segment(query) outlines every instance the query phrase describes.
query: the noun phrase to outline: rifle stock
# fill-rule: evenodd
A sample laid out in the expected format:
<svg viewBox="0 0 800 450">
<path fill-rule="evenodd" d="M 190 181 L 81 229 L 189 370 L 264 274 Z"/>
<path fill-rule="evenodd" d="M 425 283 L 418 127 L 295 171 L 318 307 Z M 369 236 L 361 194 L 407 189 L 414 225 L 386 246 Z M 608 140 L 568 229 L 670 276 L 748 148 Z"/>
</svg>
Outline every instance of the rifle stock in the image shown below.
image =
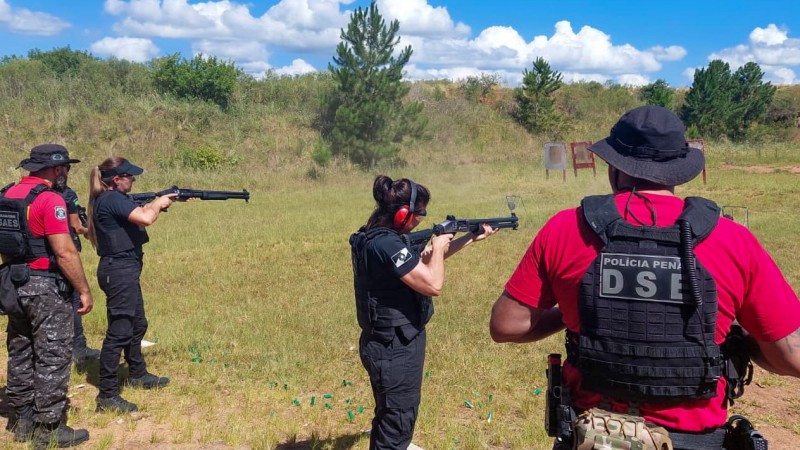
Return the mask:
<svg viewBox="0 0 800 450">
<path fill-rule="evenodd" d="M 146 204 L 161 196 L 172 194 L 178 194 L 175 198 L 178 201 L 184 201 L 189 199 L 196 198 L 203 200 L 218 200 L 241 199 L 249 202 L 250 195 L 248 191 L 243 189 L 241 192 L 235 191 L 222 191 L 200 190 L 181 188 L 173 186 L 160 192 L 151 192 L 132 194 L 128 194 L 131 199 L 141 206 Z"/>
<path fill-rule="evenodd" d="M 429 229 L 406 234 L 403 238 L 409 246 L 418 251 L 422 250 L 430 239 L 435 235 L 448 234 L 455 234 L 461 232 L 469 232 L 476 233 L 482 230 L 482 224 L 489 224 L 493 229 L 508 228 L 516 230 L 518 227 L 518 218 L 513 212 L 510 217 L 478 219 L 458 219 L 451 215 L 447 216 L 445 221 L 435 225 Z"/>
</svg>

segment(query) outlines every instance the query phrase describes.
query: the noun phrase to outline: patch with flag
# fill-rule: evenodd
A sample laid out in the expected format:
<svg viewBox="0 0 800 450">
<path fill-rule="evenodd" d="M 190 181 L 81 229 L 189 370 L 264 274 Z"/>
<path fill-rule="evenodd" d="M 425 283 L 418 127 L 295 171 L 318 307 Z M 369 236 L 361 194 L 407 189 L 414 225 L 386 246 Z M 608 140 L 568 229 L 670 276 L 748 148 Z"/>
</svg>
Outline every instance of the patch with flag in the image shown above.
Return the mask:
<svg viewBox="0 0 800 450">
<path fill-rule="evenodd" d="M 411 258 L 411 253 L 407 248 L 403 248 L 392 256 L 391 258 L 393 262 L 397 268 L 401 267 L 403 264 Z"/>
</svg>

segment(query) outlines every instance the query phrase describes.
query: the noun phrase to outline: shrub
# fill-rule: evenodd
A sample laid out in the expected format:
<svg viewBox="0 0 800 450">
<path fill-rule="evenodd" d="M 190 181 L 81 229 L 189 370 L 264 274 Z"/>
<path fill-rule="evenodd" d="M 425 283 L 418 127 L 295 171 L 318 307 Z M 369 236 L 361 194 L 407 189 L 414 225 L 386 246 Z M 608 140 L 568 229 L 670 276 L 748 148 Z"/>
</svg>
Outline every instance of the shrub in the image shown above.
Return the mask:
<svg viewBox="0 0 800 450">
<path fill-rule="evenodd" d="M 224 167 L 236 167 L 239 161 L 236 157 L 225 155 L 220 149 L 213 147 L 201 147 L 197 148 L 187 148 L 180 151 L 176 159 L 185 167 L 197 170 L 208 170 L 213 171 L 218 170 Z"/>
<path fill-rule="evenodd" d="M 152 76 L 156 87 L 160 92 L 170 94 L 182 99 L 208 101 L 216 104 L 223 108 L 228 108 L 234 91 L 240 71 L 231 63 L 220 62 L 213 56 L 206 57 L 202 55 L 197 55 L 190 60 L 180 57 L 178 53 L 151 61 Z"/>
</svg>

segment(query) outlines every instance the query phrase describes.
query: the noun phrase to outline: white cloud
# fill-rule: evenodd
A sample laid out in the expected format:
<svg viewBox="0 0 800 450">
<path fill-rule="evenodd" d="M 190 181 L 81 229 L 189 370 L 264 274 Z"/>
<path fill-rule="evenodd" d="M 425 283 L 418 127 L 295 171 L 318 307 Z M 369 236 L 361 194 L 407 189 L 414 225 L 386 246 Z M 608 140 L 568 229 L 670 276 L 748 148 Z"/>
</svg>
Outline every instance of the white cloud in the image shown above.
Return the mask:
<svg viewBox="0 0 800 450">
<path fill-rule="evenodd" d="M 779 45 L 787 40 L 788 31 L 780 29 L 775 24 L 769 24 L 766 29 L 757 27 L 749 35 L 750 42 L 754 45 L 764 44 L 767 45 Z"/>
<path fill-rule="evenodd" d="M 106 37 L 91 44 L 90 51 L 95 54 L 103 56 L 110 56 L 135 62 L 144 62 L 156 57 L 159 53 L 159 49 L 151 40 L 143 38 L 136 38 L 122 37 L 118 38 Z"/>
<path fill-rule="evenodd" d="M 657 60 L 664 61 L 676 61 L 682 59 L 686 56 L 687 52 L 683 47 L 677 46 L 661 47 L 663 46 L 656 46 L 647 50 L 654 55 Z"/>
<path fill-rule="evenodd" d="M 291 65 L 278 68 L 274 69 L 275 73 L 282 75 L 290 75 L 288 76 L 300 75 L 317 71 L 314 67 L 302 59 L 297 58 L 293 60 Z"/>
<path fill-rule="evenodd" d="M 551 35 L 538 35 L 529 41 L 513 28 L 505 26 L 489 26 L 473 37 L 470 27 L 453 19 L 446 7 L 429 5 L 429 0 L 377 0 L 378 7 L 385 20 L 399 20 L 401 41 L 396 51 L 410 44 L 414 51 L 412 61 L 416 66 L 407 68 L 408 77 L 433 78 L 439 76 L 451 79 L 488 72 L 502 74 L 503 80 L 520 80 L 523 69 L 530 68 L 535 57 L 544 57 L 554 69 L 580 80 L 622 79 L 637 82 L 648 79 L 645 74 L 660 71 L 663 61 L 676 61 L 686 56 L 686 50 L 679 46 L 656 46 L 642 51 L 627 43 L 613 43 L 610 34 L 585 25 L 576 32 L 568 21 L 558 21 Z M 194 51 L 232 59 L 250 73 L 269 67 L 268 57 L 277 52 L 293 52 L 311 56 L 332 55 L 340 39 L 340 30 L 348 25 L 351 11 L 343 9 L 354 0 L 281 0 L 259 16 L 254 16 L 249 5 L 232 0 L 211 0 L 195 3 L 184 0 L 104 0 L 105 12 L 119 17 L 113 29 L 122 35 L 152 39 L 189 39 Z M 293 64 L 285 70 L 309 70 L 306 66 Z"/>
<path fill-rule="evenodd" d="M 646 85 L 650 83 L 650 81 L 647 77 L 637 74 L 623 74 L 616 77 L 617 83 L 624 86 L 632 86 L 637 87 Z"/>
<path fill-rule="evenodd" d="M 0 0 L 0 21 L 6 21 L 10 18 L 11 14 L 11 6 L 4 0 Z"/>
<path fill-rule="evenodd" d="M 428 4 L 427 0 L 377 0 L 378 9 L 386 20 L 397 20 L 399 24 L 399 34 L 408 34 L 430 38 L 453 37 L 467 37 L 470 33 L 470 27 L 460 22 L 455 24 L 444 6 L 434 7 Z"/>
<path fill-rule="evenodd" d="M 718 52 L 712 53 L 708 58 L 709 61 L 716 60 L 721 60 L 731 65 L 734 69 L 741 66 L 750 61 L 754 61 L 756 59 L 751 47 L 746 45 L 741 44 L 734 47 L 724 49 Z"/>
<path fill-rule="evenodd" d="M 56 35 L 65 29 L 71 27 L 71 24 L 57 17 L 47 13 L 41 12 L 37 12 L 24 8 L 12 7 L 6 0 L 0 0 L 0 23 L 13 33 L 46 36 L 51 36 Z"/>
<path fill-rule="evenodd" d="M 536 36 L 528 42 L 512 27 L 493 26 L 483 29 L 475 39 L 444 39 L 428 40 L 414 36 L 404 37 L 404 42 L 410 43 L 414 50 L 414 61 L 419 65 L 458 66 L 471 66 L 481 70 L 519 70 L 529 68 L 536 57 L 543 57 L 556 70 L 563 72 L 574 72 L 577 78 L 584 74 L 594 82 L 600 73 L 606 80 L 611 75 L 622 75 L 661 70 L 661 60 L 677 60 L 686 55 L 685 50 L 680 46 L 657 47 L 647 50 L 639 50 L 629 44 L 616 45 L 612 43 L 610 36 L 589 26 L 584 26 L 576 34 L 568 21 L 561 21 L 555 24 L 555 32 L 550 36 L 542 35 Z"/>
<path fill-rule="evenodd" d="M 262 79 L 265 75 L 267 70 L 271 69 L 271 66 L 265 61 L 253 61 L 247 62 L 237 63 L 237 67 L 256 78 L 257 79 Z"/>
<path fill-rule="evenodd" d="M 797 82 L 792 66 L 800 66 L 800 39 L 790 38 L 788 29 L 780 28 L 774 24 L 770 24 L 765 28 L 757 27 L 750 33 L 748 43 L 726 48 L 710 54 L 708 58 L 709 61 L 717 59 L 727 62 L 731 67 L 734 71 L 748 62 L 756 62 L 765 74 L 765 80 L 778 84 L 789 84 Z"/>
<path fill-rule="evenodd" d="M 232 46 L 230 41 L 224 41 L 202 40 L 192 44 L 192 50 L 193 54 L 197 54 L 212 55 L 224 60 L 243 61 L 248 61 L 267 60 L 269 55 L 268 51 L 264 45 L 255 41 L 243 42 L 238 42 Z"/>
<path fill-rule="evenodd" d="M 765 65 L 761 67 L 764 72 L 764 80 L 776 84 L 795 84 L 799 82 L 794 71 L 787 67 Z"/>
<path fill-rule="evenodd" d="M 608 75 L 597 73 L 564 72 L 562 72 L 562 80 L 567 83 L 582 82 L 597 82 L 603 84 L 611 80 Z"/>
<path fill-rule="evenodd" d="M 226 0 L 189 4 L 187 0 L 105 0 L 105 10 L 111 14 L 122 16 L 121 20 L 114 24 L 114 30 L 120 33 L 158 38 L 228 40 L 230 45 L 239 45 L 245 42 L 255 41 L 297 51 L 318 51 L 324 49 L 333 50 L 339 39 L 340 29 L 348 24 L 349 12 L 339 10 L 340 0 L 282 0 L 260 17 L 254 17 L 247 6 Z"/>
</svg>

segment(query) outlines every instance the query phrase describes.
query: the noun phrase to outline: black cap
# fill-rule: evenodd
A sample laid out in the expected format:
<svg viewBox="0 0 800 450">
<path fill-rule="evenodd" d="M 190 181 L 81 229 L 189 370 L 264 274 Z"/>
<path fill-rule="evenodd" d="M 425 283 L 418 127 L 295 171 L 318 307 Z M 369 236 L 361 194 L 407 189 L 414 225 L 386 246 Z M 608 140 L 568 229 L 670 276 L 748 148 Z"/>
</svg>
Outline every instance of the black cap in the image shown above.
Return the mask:
<svg viewBox="0 0 800 450">
<path fill-rule="evenodd" d="M 143 169 L 142 168 L 131 163 L 127 159 L 123 159 L 123 162 L 119 166 L 109 169 L 101 171 L 101 178 L 105 179 L 120 175 L 139 175 L 143 173 Z"/>
<path fill-rule="evenodd" d="M 80 162 L 80 160 L 70 158 L 68 150 L 64 146 L 57 144 L 43 144 L 33 147 L 30 151 L 30 157 L 21 161 L 18 167 L 32 172 L 36 172 L 45 168 L 71 164 Z"/>
<path fill-rule="evenodd" d="M 593 144 L 588 149 L 617 169 L 633 177 L 650 181 L 667 186 L 676 186 L 690 181 L 703 170 L 705 163 L 704 156 L 701 150 L 688 146 L 685 136 L 685 127 L 679 118 L 671 111 L 663 107 L 650 105 L 636 108 L 625 113 L 613 127 L 609 137 Z"/>
</svg>

